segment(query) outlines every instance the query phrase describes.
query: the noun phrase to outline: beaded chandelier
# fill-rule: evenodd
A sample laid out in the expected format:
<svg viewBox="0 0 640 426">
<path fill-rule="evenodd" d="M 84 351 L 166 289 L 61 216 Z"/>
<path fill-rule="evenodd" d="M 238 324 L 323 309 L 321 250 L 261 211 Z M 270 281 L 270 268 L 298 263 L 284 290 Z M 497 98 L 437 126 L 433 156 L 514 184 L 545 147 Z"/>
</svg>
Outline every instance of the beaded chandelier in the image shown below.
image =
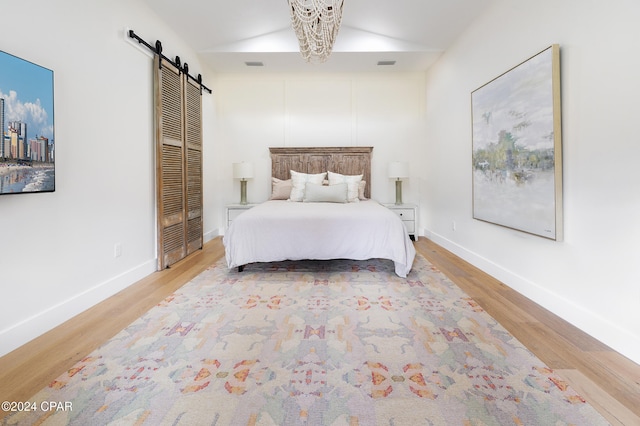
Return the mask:
<svg viewBox="0 0 640 426">
<path fill-rule="evenodd" d="M 326 61 L 332 52 L 334 42 L 341 24 L 343 5 L 344 0 L 288 0 L 290 8 L 292 22 L 292 26 L 298 39 L 301 54 L 307 62 L 316 62 L 321 63 Z"/>
</svg>

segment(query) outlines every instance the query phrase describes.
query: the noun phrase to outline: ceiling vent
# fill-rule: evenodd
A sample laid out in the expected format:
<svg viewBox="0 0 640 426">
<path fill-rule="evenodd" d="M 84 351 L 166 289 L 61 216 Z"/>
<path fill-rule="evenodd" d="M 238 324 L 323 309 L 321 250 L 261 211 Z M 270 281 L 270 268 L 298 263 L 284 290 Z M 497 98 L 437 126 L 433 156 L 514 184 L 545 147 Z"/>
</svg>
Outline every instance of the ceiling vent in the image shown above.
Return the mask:
<svg viewBox="0 0 640 426">
<path fill-rule="evenodd" d="M 249 61 L 245 62 L 245 65 L 249 67 L 260 67 L 264 66 L 264 63 L 260 61 Z"/>
<path fill-rule="evenodd" d="M 392 66 L 396 64 L 396 61 L 394 60 L 381 60 L 383 61 L 378 61 L 377 65 L 380 66 Z"/>
</svg>

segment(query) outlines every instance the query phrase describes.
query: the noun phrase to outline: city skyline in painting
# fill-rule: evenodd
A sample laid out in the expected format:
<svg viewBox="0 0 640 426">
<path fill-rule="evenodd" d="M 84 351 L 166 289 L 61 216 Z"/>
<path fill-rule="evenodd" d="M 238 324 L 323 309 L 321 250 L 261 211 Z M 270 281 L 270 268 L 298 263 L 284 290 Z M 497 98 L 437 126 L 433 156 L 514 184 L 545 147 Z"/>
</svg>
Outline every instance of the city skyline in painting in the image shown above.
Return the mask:
<svg viewBox="0 0 640 426">
<path fill-rule="evenodd" d="M 50 192 L 55 190 L 55 164 L 54 112 L 53 71 L 7 53 L 0 50 L 0 194 L 32 192 Z"/>
</svg>

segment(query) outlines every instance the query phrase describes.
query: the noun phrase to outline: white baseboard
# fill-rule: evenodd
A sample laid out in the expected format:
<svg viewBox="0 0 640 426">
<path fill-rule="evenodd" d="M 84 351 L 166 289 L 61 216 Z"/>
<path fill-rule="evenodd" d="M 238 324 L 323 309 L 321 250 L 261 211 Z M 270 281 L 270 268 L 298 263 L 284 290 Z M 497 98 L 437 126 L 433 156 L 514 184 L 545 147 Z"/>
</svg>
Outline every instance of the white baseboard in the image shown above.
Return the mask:
<svg viewBox="0 0 640 426">
<path fill-rule="evenodd" d="M 0 331 L 0 357 L 12 351 L 61 324 L 82 312 L 115 294 L 156 271 L 158 261 L 154 259 L 144 263 L 72 297 L 24 320 Z"/>
<path fill-rule="evenodd" d="M 157 271 L 157 260 L 155 259 L 144 263 L 53 306 L 41 312 L 8 327 L 0 331 L 0 356 L 5 355 L 37 337 L 47 332 L 82 312 L 106 299 L 145 277 Z M 218 228 L 203 234 L 203 242 L 205 243 L 221 235 Z"/>
<path fill-rule="evenodd" d="M 421 234 L 510 287 L 553 313 L 568 322 L 640 365 L 640 338 L 632 333 L 598 314 L 591 311 L 553 292 L 546 288 L 512 272 L 484 257 L 442 236 L 425 229 Z"/>
<path fill-rule="evenodd" d="M 211 231 L 204 233 L 203 238 L 203 243 L 206 243 L 219 236 L 222 235 L 222 234 L 219 228 L 218 228 Z"/>
<path fill-rule="evenodd" d="M 471 251 L 431 231 L 423 230 L 421 234 L 509 286 L 515 290 L 619 352 L 633 361 L 640 364 L 640 339 L 636 336 L 604 318 L 518 275 Z M 0 357 L 8 353 L 52 329 L 141 279 L 156 271 L 157 260 L 152 260 L 142 264 L 98 285 L 7 328 L 0 331 Z M 219 229 L 206 233 L 203 237 L 205 243 L 220 235 Z"/>
</svg>

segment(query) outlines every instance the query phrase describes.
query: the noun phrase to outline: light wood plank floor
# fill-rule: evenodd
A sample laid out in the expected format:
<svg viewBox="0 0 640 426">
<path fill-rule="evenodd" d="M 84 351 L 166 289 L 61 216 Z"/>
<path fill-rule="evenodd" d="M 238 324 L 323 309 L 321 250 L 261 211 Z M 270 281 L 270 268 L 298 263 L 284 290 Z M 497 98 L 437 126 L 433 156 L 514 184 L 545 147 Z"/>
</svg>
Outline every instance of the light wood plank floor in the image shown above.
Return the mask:
<svg viewBox="0 0 640 426">
<path fill-rule="evenodd" d="M 521 295 L 427 239 L 420 237 L 416 243 L 416 249 L 480 304 L 487 311 L 543 361 L 565 379 L 614 425 L 640 425 L 640 367 Z M 92 351 L 224 255 L 224 250 L 219 237 L 204 245 L 203 249 L 166 270 L 155 273 L 36 339 L 0 358 L 0 401 L 25 401 Z M 6 413 L 0 412 L 0 420 Z"/>
</svg>

